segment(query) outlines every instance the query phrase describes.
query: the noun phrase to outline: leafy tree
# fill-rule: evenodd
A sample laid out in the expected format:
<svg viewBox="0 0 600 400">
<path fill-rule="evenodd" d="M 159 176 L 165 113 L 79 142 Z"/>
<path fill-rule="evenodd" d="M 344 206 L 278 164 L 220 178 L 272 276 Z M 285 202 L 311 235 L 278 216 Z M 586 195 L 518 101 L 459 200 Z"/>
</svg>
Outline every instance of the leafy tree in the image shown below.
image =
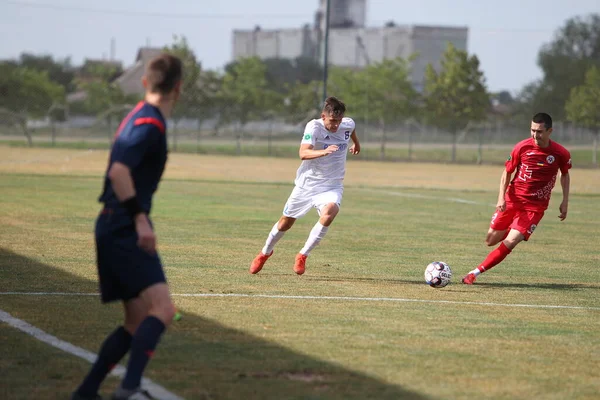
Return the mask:
<svg viewBox="0 0 600 400">
<path fill-rule="evenodd" d="M 516 100 L 509 91 L 503 90 L 505 91 L 502 91 L 490 94 L 490 98 L 499 104 L 506 105 L 510 106 L 514 104 Z"/>
<path fill-rule="evenodd" d="M 185 37 L 174 36 L 174 43 L 170 46 L 165 48 L 166 51 L 177 56 L 182 60 L 184 72 L 181 95 L 178 101 L 177 107 L 174 108 L 172 116 L 174 123 L 173 138 L 175 150 L 177 147 L 177 123 L 183 118 L 191 118 L 197 120 L 200 125 L 210 114 L 215 108 L 215 101 L 219 87 L 220 81 L 215 73 L 202 71 L 201 65 L 192 49 L 190 47 Z M 200 128 L 197 133 L 200 134 Z"/>
<path fill-rule="evenodd" d="M 306 84 L 315 81 L 320 80 L 322 75 L 322 67 L 312 59 L 299 57 L 293 60 L 288 59 L 272 58 L 264 60 L 267 69 L 266 73 L 267 79 L 273 90 L 280 92 L 285 92 L 286 88 L 297 83 Z"/>
<path fill-rule="evenodd" d="M 315 60 L 305 57 L 298 57 L 294 59 L 272 58 L 267 58 L 262 61 L 266 67 L 266 75 L 267 81 L 273 90 L 282 93 L 286 93 L 291 87 L 297 83 L 307 84 L 321 79 L 322 75 L 322 68 Z M 240 61 L 235 61 L 226 65 L 225 72 L 231 72 L 234 67 Z"/>
<path fill-rule="evenodd" d="M 380 149 L 380 158 L 385 159 L 386 127 L 392 124 L 397 124 L 414 117 L 418 109 L 418 95 L 409 78 L 409 69 L 407 61 L 402 58 L 396 58 L 372 64 L 361 73 L 362 79 L 368 87 L 368 93 L 365 93 L 363 101 L 358 101 L 361 107 L 369 106 L 369 112 L 380 124 L 382 135 Z"/>
<path fill-rule="evenodd" d="M 566 114 L 569 119 L 579 125 L 591 129 L 594 133 L 593 165 L 598 166 L 597 151 L 598 153 L 598 140 L 600 133 L 600 68 L 595 66 L 587 71 L 583 84 L 572 89 L 568 100 L 566 104 Z"/>
<path fill-rule="evenodd" d="M 74 80 L 75 75 L 73 67 L 69 58 L 61 60 L 56 60 L 50 55 L 36 55 L 28 53 L 22 53 L 18 61 L 18 65 L 40 72 L 47 72 L 48 79 L 53 82 L 59 84 L 64 87 L 66 93 L 73 92 L 76 88 Z"/>
<path fill-rule="evenodd" d="M 65 90 L 62 86 L 51 81 L 48 77 L 47 72 L 41 72 L 19 66 L 14 63 L 0 63 L 0 108 L 4 110 L 3 114 L 12 115 L 12 120 L 17 122 L 21 126 L 30 146 L 33 144 L 31 136 L 28 131 L 27 126 L 27 122 L 28 118 L 38 118 L 45 117 L 54 103 L 64 103 Z"/>
<path fill-rule="evenodd" d="M 580 86 L 584 81 L 586 72 L 592 66 L 600 66 L 600 14 L 591 14 L 585 18 L 577 17 L 567 20 L 564 26 L 557 31 L 554 41 L 542 47 L 538 55 L 538 64 L 543 72 L 543 79 L 535 85 L 528 88 L 531 92 L 529 96 L 529 111 L 538 111 L 542 110 L 551 114 L 553 118 L 559 120 L 565 117 L 565 105 L 573 87 Z"/>
<path fill-rule="evenodd" d="M 98 120 L 106 124 L 108 129 L 107 133 L 110 141 L 114 132 L 114 123 L 124 117 L 133 104 L 140 100 L 138 95 L 134 94 L 130 95 L 126 95 L 114 80 L 118 75 L 119 68 L 115 65 L 95 63 L 86 65 L 85 74 L 77 80 L 78 88 L 85 93 L 85 98 L 81 105 L 73 105 L 75 109 L 80 109 L 86 114 L 96 115 Z"/>
<path fill-rule="evenodd" d="M 224 121 L 236 120 L 240 126 L 237 137 L 238 152 L 241 151 L 240 142 L 245 126 L 249 121 L 262 118 L 265 114 L 278 108 L 277 105 L 281 103 L 281 95 L 272 90 L 266 78 L 266 65 L 257 57 L 243 59 L 236 63 L 228 70 L 223 78 L 223 82 L 219 97 L 228 111 L 220 115 Z"/>
<path fill-rule="evenodd" d="M 319 90 L 321 86 L 321 82 L 317 81 L 313 81 L 308 83 L 297 82 L 293 85 L 285 85 L 286 94 L 279 110 L 278 110 L 287 121 L 294 123 L 305 122 L 318 116 L 321 99 L 321 94 Z"/>
<path fill-rule="evenodd" d="M 426 71 L 425 96 L 426 113 L 429 123 L 447 131 L 453 135 L 452 162 L 456 161 L 456 145 L 458 133 L 467 128 L 469 123 L 485 120 L 490 104 L 489 96 L 486 90 L 484 74 L 480 69 L 480 63 L 476 56 L 469 56 L 465 51 L 459 50 L 449 43 L 441 62 L 441 68 L 439 73 L 429 64 Z"/>
<path fill-rule="evenodd" d="M 139 96 L 135 95 L 125 95 L 119 86 L 113 82 L 116 75 L 117 67 L 99 64 L 89 68 L 88 73 L 92 76 L 85 81 L 80 81 L 79 85 L 87 94 L 85 102 L 89 111 L 100 113 L 115 105 L 122 105 L 137 100 Z"/>
</svg>

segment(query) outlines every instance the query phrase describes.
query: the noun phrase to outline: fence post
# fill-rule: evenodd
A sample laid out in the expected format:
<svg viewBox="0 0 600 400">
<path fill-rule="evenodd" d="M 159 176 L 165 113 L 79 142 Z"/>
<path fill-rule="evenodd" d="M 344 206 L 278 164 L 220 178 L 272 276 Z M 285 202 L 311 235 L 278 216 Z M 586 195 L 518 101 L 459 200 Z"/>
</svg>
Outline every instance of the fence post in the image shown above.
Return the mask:
<svg viewBox="0 0 600 400">
<path fill-rule="evenodd" d="M 272 139 L 273 123 L 273 119 L 271 116 L 269 119 L 268 142 L 268 156 L 271 156 L 272 154 Z"/>
<path fill-rule="evenodd" d="M 408 133 L 408 161 L 412 161 L 412 121 L 408 121 L 408 119 L 405 123 L 406 128 Z"/>
<path fill-rule="evenodd" d="M 380 122 L 382 130 L 382 134 L 380 148 L 380 160 L 383 161 L 385 160 L 385 156 L 386 136 L 386 129 L 385 122 L 381 118 Z"/>
<path fill-rule="evenodd" d="M 197 120 L 198 124 L 197 133 L 197 141 L 196 152 L 197 154 L 200 153 L 201 132 L 201 128 L 202 124 L 200 120 Z"/>
<path fill-rule="evenodd" d="M 484 133 L 484 131 L 482 131 L 481 127 L 479 127 L 478 132 L 478 151 L 477 164 L 481 165 L 483 162 L 482 145 Z M 488 120 L 485 124 L 485 136 L 487 137 L 491 130 L 491 125 L 489 121 Z"/>
</svg>

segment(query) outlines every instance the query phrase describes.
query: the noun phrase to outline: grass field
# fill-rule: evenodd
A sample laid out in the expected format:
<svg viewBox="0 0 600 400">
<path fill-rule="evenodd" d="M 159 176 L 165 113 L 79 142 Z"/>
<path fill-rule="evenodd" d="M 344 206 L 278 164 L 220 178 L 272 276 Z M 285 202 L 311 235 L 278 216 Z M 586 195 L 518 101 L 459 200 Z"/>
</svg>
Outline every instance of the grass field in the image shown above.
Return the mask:
<svg viewBox="0 0 600 400">
<path fill-rule="evenodd" d="M 597 399 L 600 392 L 600 269 L 600 215 L 600 170 L 573 168 L 569 217 L 563 222 L 558 221 L 559 187 L 542 222 L 528 243 L 523 243 L 499 266 L 484 275 L 471 288 L 458 281 L 490 252 L 483 242 L 497 194 L 501 167 L 407 163 L 349 162 L 342 210 L 323 242 L 309 257 L 305 276 L 298 277 L 292 272 L 293 260 L 317 218 L 313 211 L 285 235 L 260 275 L 249 275 L 248 267 L 280 213 L 288 195 L 299 160 L 288 159 L 172 154 L 153 211 L 160 249 L 177 306 L 185 317 L 166 334 L 146 374 L 150 379 L 186 399 Z M 19 148 L 0 146 L 0 309 L 74 345 L 97 353 L 101 340 L 121 322 L 120 305 L 102 306 L 96 296 L 83 296 L 97 291 L 92 231 L 108 152 L 101 150 Z M 0 322 L 0 399 L 66 399 L 90 365 Z M 423 268 L 433 260 L 447 261 L 454 271 L 453 283 L 443 289 L 432 289 L 423 282 Z M 102 389 L 109 394 L 119 381 L 111 377 Z"/>
</svg>

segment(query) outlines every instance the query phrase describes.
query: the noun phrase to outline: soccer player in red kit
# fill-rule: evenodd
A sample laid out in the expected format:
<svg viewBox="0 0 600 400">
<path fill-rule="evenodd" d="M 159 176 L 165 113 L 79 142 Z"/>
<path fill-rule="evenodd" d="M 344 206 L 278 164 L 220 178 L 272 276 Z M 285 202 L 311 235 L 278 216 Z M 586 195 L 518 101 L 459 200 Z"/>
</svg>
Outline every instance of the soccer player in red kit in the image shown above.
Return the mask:
<svg viewBox="0 0 600 400">
<path fill-rule="evenodd" d="M 465 284 L 473 284 L 478 276 L 503 261 L 522 240 L 527 241 L 541 220 L 548 205 L 559 169 L 561 173 L 560 182 L 562 188 L 563 198 L 559 208 L 559 220 L 563 220 L 567 217 L 570 183 L 569 170 L 572 166 L 570 153 L 562 145 L 550 140 L 552 129 L 552 119 L 547 113 L 539 113 L 533 116 L 531 124 L 531 137 L 516 144 L 505 164 L 505 169 L 501 177 L 498 200 L 485 241 L 488 246 L 500 245 L 488 255 L 484 261 L 461 280 Z M 516 172 L 515 176 L 511 179 L 511 175 Z"/>
</svg>

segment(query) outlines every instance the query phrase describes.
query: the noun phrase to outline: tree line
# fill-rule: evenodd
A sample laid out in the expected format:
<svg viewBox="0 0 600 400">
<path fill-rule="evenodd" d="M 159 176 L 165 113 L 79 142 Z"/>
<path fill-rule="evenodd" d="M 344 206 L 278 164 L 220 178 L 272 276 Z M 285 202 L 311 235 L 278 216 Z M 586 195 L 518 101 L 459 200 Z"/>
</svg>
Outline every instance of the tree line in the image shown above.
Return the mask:
<svg viewBox="0 0 600 400">
<path fill-rule="evenodd" d="M 384 146 L 386 128 L 410 120 L 437 127 L 453 136 L 455 144 L 457 135 L 471 124 L 497 118 L 520 120 L 527 119 L 536 111 L 545 110 L 557 120 L 568 120 L 595 132 L 596 150 L 600 128 L 600 14 L 571 18 L 556 32 L 553 40 L 538 50 L 538 64 L 544 74 L 542 78 L 525 86 L 514 96 L 508 91 L 489 93 L 477 56 L 448 45 L 439 68 L 427 67 L 422 91 L 418 92 L 410 81 L 410 60 L 399 58 L 370 64 L 359 70 L 335 67 L 330 68 L 327 92 L 341 98 L 350 105 L 354 118 L 379 125 Z M 322 67 L 310 59 L 269 59 L 247 58 L 226 65 L 223 71 L 205 70 L 184 37 L 175 37 L 173 43 L 164 49 L 181 57 L 186 65 L 182 95 L 173 119 L 175 123 L 185 117 L 197 120 L 217 119 L 219 124 L 236 124 L 241 133 L 247 123 L 254 120 L 280 119 L 296 123 L 315 116 L 321 102 L 322 84 Z M 21 124 L 27 136 L 26 119 L 45 118 L 60 121 L 71 115 L 92 115 L 104 119 L 119 119 L 126 107 L 139 100 L 139 95 L 125 95 L 114 80 L 123 72 L 115 65 L 97 63 L 74 68 L 69 59 L 57 60 L 47 55 L 22 54 L 19 59 L 0 62 L 0 113 L 6 123 Z M 73 93 L 86 93 L 79 101 Z M 497 112 L 497 105 L 503 106 L 503 112 Z M 76 98 L 67 102 L 67 96 Z"/>
</svg>

